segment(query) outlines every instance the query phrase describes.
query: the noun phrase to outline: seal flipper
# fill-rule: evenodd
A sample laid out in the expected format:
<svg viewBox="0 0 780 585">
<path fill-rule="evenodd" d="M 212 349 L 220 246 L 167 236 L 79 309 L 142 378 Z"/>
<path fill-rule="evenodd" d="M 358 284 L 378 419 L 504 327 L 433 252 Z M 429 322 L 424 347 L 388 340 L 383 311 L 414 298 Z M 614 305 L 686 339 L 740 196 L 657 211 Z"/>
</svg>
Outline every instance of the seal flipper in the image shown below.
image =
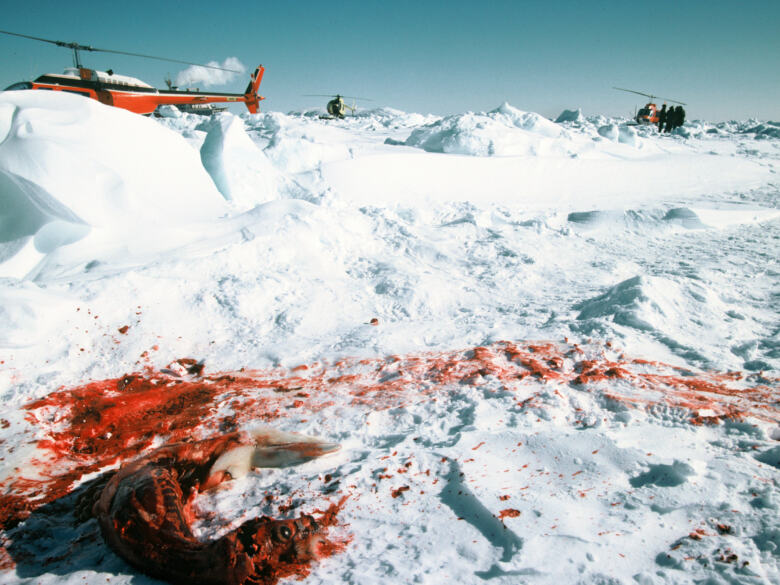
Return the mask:
<svg viewBox="0 0 780 585">
<path fill-rule="evenodd" d="M 289 443 L 265 447 L 257 447 L 253 450 L 251 464 L 252 468 L 263 467 L 286 467 L 299 464 L 304 462 L 338 450 L 341 446 L 337 443 L 323 441 L 319 443 L 304 442 L 300 443 Z"/>
<path fill-rule="evenodd" d="M 201 490 L 210 489 L 226 479 L 244 477 L 252 468 L 269 467 L 286 467 L 299 464 L 309 460 L 338 450 L 340 445 L 321 438 L 281 431 L 267 427 L 258 427 L 247 432 L 252 438 L 252 444 L 238 446 L 228 450 L 218 457 L 210 469 L 207 481 L 201 486 Z"/>
<path fill-rule="evenodd" d="M 218 457 L 210 469 L 207 480 L 201 485 L 200 490 L 204 491 L 218 485 L 223 481 L 243 477 L 248 473 L 252 466 L 252 459 L 255 446 L 251 445 L 243 445 L 227 450 Z"/>
<path fill-rule="evenodd" d="M 295 465 L 335 451 L 341 448 L 339 444 L 317 437 L 282 431 L 269 427 L 258 427 L 248 431 L 254 440 L 255 446 L 252 456 L 252 467 L 285 467 Z"/>
</svg>

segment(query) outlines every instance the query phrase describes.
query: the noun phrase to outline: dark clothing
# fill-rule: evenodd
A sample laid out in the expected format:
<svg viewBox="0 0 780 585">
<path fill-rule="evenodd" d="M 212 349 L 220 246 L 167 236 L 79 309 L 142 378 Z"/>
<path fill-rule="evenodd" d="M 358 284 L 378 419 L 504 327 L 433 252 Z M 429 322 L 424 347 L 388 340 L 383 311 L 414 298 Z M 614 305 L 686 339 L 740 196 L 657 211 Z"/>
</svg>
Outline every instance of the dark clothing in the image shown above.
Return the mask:
<svg viewBox="0 0 780 585">
<path fill-rule="evenodd" d="M 665 131 L 670 132 L 677 128 L 682 126 L 685 120 L 685 112 L 681 106 L 675 106 L 670 108 L 667 114 Z"/>
<path fill-rule="evenodd" d="M 666 122 L 668 114 L 666 104 L 663 104 L 662 108 L 658 113 L 658 129 L 660 133 L 663 129 L 664 123 Z"/>
<path fill-rule="evenodd" d="M 665 129 L 664 127 L 664 132 L 668 133 L 672 131 L 675 127 L 675 120 L 676 116 L 674 107 L 670 107 L 667 113 L 666 120 Z"/>
<path fill-rule="evenodd" d="M 677 106 L 677 119 L 676 126 L 679 126 L 678 127 L 683 125 L 685 120 L 685 111 L 682 106 Z"/>
</svg>

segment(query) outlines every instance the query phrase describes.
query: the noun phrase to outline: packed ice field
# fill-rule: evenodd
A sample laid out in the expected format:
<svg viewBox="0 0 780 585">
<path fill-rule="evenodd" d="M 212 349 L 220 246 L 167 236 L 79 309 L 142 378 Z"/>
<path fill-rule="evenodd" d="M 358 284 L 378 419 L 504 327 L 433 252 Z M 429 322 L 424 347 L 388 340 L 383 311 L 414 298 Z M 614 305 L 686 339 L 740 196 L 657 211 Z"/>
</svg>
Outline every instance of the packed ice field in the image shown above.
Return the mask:
<svg viewBox="0 0 780 585">
<path fill-rule="evenodd" d="M 200 439 L 234 428 L 261 424 L 339 442 L 340 451 L 298 466 L 262 470 L 199 497 L 197 533 L 206 540 L 254 516 L 294 517 L 348 497 L 331 532 L 344 548 L 285 581 L 326 584 L 751 584 L 780 583 L 779 392 L 780 123 L 756 120 L 718 123 L 692 120 L 668 135 L 618 119 L 565 110 L 556 121 L 504 104 L 489 112 L 439 116 L 378 108 L 341 120 L 320 119 L 321 110 L 196 116 L 163 106 L 160 118 L 145 118 L 72 95 L 23 91 L 0 93 L 0 381 L 1 583 L 156 583 L 108 550 L 95 521 L 77 519 L 74 509 L 81 485 L 131 458 L 125 447 L 142 434 L 150 449 L 182 436 Z M 91 431 L 85 412 L 99 420 L 122 392 L 116 381 L 130 375 L 150 380 L 161 390 L 146 402 L 129 400 L 120 420 L 87 449 L 76 449 Z M 167 395 L 185 388 L 196 392 L 198 410 Z"/>
</svg>

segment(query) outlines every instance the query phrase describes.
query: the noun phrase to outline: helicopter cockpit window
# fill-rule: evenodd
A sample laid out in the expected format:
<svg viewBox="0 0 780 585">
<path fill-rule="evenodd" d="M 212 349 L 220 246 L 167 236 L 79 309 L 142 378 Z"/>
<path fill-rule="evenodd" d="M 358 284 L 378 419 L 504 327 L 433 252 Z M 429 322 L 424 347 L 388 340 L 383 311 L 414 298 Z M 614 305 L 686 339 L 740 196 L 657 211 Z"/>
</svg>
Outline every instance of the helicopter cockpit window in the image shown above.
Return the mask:
<svg viewBox="0 0 780 585">
<path fill-rule="evenodd" d="M 24 90 L 28 89 L 32 89 L 32 82 L 17 82 L 5 88 L 5 91 Z"/>
</svg>

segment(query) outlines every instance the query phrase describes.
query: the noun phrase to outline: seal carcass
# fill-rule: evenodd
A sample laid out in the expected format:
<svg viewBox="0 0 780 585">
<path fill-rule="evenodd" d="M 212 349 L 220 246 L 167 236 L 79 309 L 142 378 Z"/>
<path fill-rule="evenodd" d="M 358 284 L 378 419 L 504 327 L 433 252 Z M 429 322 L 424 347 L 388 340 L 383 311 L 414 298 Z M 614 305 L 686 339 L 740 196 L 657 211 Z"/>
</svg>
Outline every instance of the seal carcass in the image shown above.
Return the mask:
<svg viewBox="0 0 780 585">
<path fill-rule="evenodd" d="M 304 515 L 296 519 L 280 520 L 264 517 L 248 520 L 234 530 L 214 540 L 202 541 L 196 538 L 191 528 L 193 517 L 191 503 L 197 492 L 212 488 L 226 480 L 242 476 L 255 467 L 277 467 L 291 465 L 337 450 L 339 445 L 311 437 L 265 429 L 237 432 L 204 440 L 165 446 L 121 467 L 108 481 L 100 492 L 93 509 L 103 536 L 111 549 L 133 566 L 151 576 L 174 583 L 211 585 L 270 584 L 282 577 L 297 573 L 309 562 L 319 557 L 327 543 L 324 536 L 328 526 L 333 524 L 341 503 L 332 505 L 318 516 Z"/>
</svg>

